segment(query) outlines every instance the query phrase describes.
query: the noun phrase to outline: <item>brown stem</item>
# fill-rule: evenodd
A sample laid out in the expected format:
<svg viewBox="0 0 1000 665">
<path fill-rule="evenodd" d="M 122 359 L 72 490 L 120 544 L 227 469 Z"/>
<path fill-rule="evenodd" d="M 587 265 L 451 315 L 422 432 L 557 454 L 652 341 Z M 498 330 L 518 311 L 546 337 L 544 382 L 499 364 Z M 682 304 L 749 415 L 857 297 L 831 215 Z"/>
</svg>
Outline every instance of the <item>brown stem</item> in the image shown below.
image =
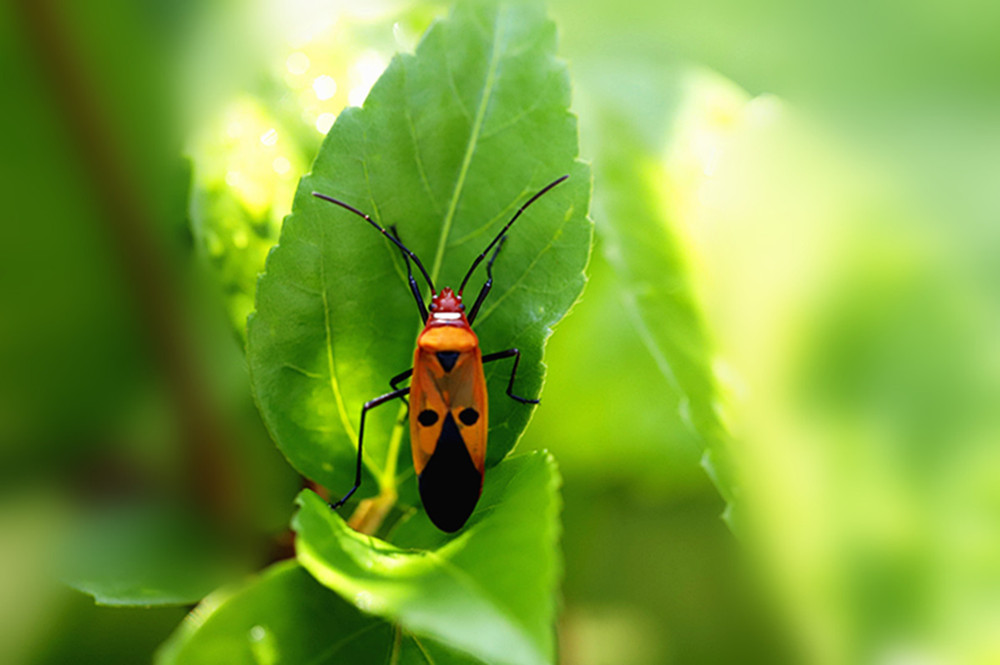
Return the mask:
<svg viewBox="0 0 1000 665">
<path fill-rule="evenodd" d="M 396 492 L 382 493 L 375 497 L 361 501 L 348 521 L 348 525 L 354 530 L 367 535 L 374 535 L 381 526 L 397 500 Z"/>
<path fill-rule="evenodd" d="M 20 0 L 15 3 L 23 20 L 26 36 L 73 139 L 75 148 L 103 210 L 99 216 L 114 246 L 131 289 L 135 309 L 146 333 L 151 355 L 162 376 L 179 426 L 187 477 L 193 497 L 217 516 L 231 518 L 242 513 L 237 480 L 226 454 L 229 433 L 205 387 L 208 383 L 194 353 L 188 322 L 175 285 L 180 283 L 152 231 L 155 214 L 140 200 L 141 180 L 135 175 L 143 169 L 129 160 L 112 126 L 81 53 L 52 0 Z"/>
</svg>

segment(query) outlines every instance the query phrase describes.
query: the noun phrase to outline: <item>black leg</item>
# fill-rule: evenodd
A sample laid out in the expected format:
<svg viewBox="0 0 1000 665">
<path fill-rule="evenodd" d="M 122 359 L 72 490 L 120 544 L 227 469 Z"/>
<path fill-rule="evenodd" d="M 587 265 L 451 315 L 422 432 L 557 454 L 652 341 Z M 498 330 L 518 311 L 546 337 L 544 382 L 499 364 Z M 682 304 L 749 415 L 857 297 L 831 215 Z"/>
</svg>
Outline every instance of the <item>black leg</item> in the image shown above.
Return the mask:
<svg viewBox="0 0 1000 665">
<path fill-rule="evenodd" d="M 511 357 L 515 358 L 506 392 L 509 397 L 524 404 L 538 404 L 541 400 L 524 398 L 513 394 L 512 390 L 514 381 L 520 358 L 520 351 L 516 348 L 506 350 L 494 353 L 483 356 L 482 361 L 484 363 Z"/>
<path fill-rule="evenodd" d="M 422 322 L 426 323 L 428 317 L 428 313 L 417 283 L 414 277 L 409 257 L 406 253 L 402 253 L 405 262 L 408 275 L 408 280 L 411 291 L 415 299 L 421 316 Z M 396 227 L 394 225 L 389 227 L 390 234 L 398 241 L 400 241 Z"/>
<path fill-rule="evenodd" d="M 389 384 L 393 391 L 398 390 L 398 384 L 405 380 L 411 376 L 413 372 L 413 368 L 411 368 L 397 375 L 390 379 Z M 404 403 L 409 407 L 408 401 L 404 398 L 402 398 Z"/>
<path fill-rule="evenodd" d="M 493 281 L 492 270 L 493 265 L 503 245 L 508 236 L 502 236 L 498 244 L 486 266 L 487 279 L 480 291 L 472 308 L 467 318 L 471 327 L 483 302 L 491 289 Z"/>
<path fill-rule="evenodd" d="M 362 448 L 365 417 L 368 410 L 397 398 L 400 398 L 409 393 L 409 388 L 403 388 L 383 395 L 369 401 L 363 405 L 360 419 L 358 442 L 356 473 L 355 483 L 349 492 L 336 503 L 331 504 L 331 508 L 336 509 L 343 505 L 353 494 L 359 487 L 361 483 L 362 471 Z"/>
<path fill-rule="evenodd" d="M 394 391 L 398 389 L 398 384 L 410 377 L 413 373 L 413 368 L 404 371 L 390 379 L 389 382 L 390 386 Z"/>
</svg>

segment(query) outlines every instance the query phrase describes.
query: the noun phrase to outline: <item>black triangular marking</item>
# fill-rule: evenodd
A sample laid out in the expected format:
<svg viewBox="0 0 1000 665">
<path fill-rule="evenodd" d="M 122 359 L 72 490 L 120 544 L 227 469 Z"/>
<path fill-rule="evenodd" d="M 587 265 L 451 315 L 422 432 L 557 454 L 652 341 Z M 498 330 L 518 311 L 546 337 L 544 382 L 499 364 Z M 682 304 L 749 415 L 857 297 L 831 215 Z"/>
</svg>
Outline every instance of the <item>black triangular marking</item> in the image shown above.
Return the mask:
<svg viewBox="0 0 1000 665">
<path fill-rule="evenodd" d="M 453 368 L 460 354 L 454 351 L 443 351 L 435 353 L 441 365 L 445 372 L 450 372 Z"/>
<path fill-rule="evenodd" d="M 452 413 L 448 410 L 439 438 L 437 446 L 435 449 L 435 454 L 443 448 L 447 451 L 453 448 L 458 449 L 458 453 L 464 453 L 464 457 L 468 457 L 471 464 L 471 458 L 456 423 Z"/>
<path fill-rule="evenodd" d="M 472 513 L 482 490 L 482 477 L 472 460 L 452 414 L 447 412 L 435 450 L 419 477 L 418 485 L 422 503 L 431 521 L 441 530 L 450 533 L 460 529 Z"/>
</svg>

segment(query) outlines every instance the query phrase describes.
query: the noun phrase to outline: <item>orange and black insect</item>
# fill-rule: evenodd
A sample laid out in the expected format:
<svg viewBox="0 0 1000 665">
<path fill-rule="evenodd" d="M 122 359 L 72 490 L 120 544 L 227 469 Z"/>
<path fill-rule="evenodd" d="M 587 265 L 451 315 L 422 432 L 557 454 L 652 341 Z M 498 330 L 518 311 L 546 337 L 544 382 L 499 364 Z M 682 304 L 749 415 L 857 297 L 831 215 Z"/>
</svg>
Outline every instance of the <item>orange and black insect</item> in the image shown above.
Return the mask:
<svg viewBox="0 0 1000 665">
<path fill-rule="evenodd" d="M 564 175 L 544 187 L 523 204 L 471 265 L 457 293 L 447 287 L 437 291 L 430 276 L 417 256 L 400 241 L 394 229 L 390 233 L 367 215 L 346 203 L 317 192 L 312 195 L 337 205 L 361 217 L 396 245 L 402 252 L 407 269 L 409 286 L 425 326 L 417 339 L 413 367 L 390 379 L 392 391 L 366 402 L 362 407 L 357 448 L 356 480 L 349 492 L 332 506 L 335 510 L 351 497 L 360 485 L 362 473 L 362 450 L 365 416 L 369 409 L 409 395 L 411 446 L 421 501 L 431 521 L 442 531 L 453 532 L 461 528 L 472 514 L 481 493 L 485 466 L 488 425 L 488 403 L 483 364 L 507 358 L 514 360 L 506 391 L 509 397 L 524 404 L 537 404 L 538 400 L 518 396 L 512 391 L 521 353 L 516 347 L 482 356 L 472 325 L 493 284 L 492 267 L 514 222 L 537 199 L 569 177 Z M 463 290 L 475 270 L 489 254 L 486 266 L 487 278 L 467 316 L 462 299 Z M 431 289 L 430 307 L 426 306 L 412 270 L 411 259 Z M 396 386 L 409 378 L 410 386 L 401 388 Z"/>
</svg>

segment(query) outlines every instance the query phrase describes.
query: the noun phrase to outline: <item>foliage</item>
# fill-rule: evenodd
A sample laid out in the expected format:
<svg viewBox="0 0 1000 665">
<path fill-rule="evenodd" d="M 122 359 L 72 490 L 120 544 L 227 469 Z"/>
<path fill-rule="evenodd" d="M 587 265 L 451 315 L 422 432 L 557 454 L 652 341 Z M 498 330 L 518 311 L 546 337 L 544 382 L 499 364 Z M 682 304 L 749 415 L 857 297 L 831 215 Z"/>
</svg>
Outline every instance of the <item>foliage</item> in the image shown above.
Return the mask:
<svg viewBox="0 0 1000 665">
<path fill-rule="evenodd" d="M 250 321 L 248 355 L 256 394 L 266 422 L 281 450 L 302 473 L 338 493 L 352 486 L 360 404 L 386 391 L 388 378 L 409 368 L 417 322 L 399 251 L 356 217 L 310 195 L 316 190 L 369 211 L 378 223 L 395 226 L 404 242 L 423 259 L 438 287 L 457 283 L 473 259 L 526 198 L 560 174 L 571 173 L 570 181 L 533 205 L 510 236 L 496 265 L 497 280 L 476 325 L 484 352 L 516 347 L 523 352 L 518 377 L 521 392 L 538 395 L 542 384 L 541 351 L 552 325 L 569 309 L 583 285 L 583 268 L 589 255 L 590 227 L 586 219 L 589 175 L 576 158 L 576 124 L 567 112 L 569 88 L 564 67 L 553 59 L 554 29 L 534 7 L 518 5 L 495 7 L 473 5 L 458 8 L 452 20 L 434 25 L 413 56 L 397 56 L 361 108 L 341 114 L 299 190 L 258 288 L 257 311 Z M 399 407 L 385 407 L 368 415 L 364 486 L 391 494 L 403 479 L 411 479 Z M 488 465 L 493 465 L 510 451 L 532 412 L 522 404 L 493 399 Z M 509 369 L 496 365 L 487 367 L 487 381 L 492 395 L 502 394 Z"/>
<path fill-rule="evenodd" d="M 376 221 L 396 228 L 404 241 L 424 259 L 436 285 L 456 284 L 464 269 L 527 198 L 557 176 L 569 172 L 570 181 L 532 206 L 513 231 L 496 264 L 494 288 L 476 323 L 484 349 L 520 348 L 519 391 L 538 395 L 542 382 L 541 354 L 547 336 L 581 291 L 591 232 L 587 214 L 589 170 L 576 160 L 576 122 L 568 113 L 569 85 L 564 66 L 553 58 L 554 28 L 533 5 L 484 3 L 458 6 L 450 18 L 432 26 L 413 56 L 397 56 L 374 86 L 363 107 L 342 112 L 322 146 L 311 173 L 301 180 L 292 209 L 257 287 L 257 309 L 249 320 L 247 353 L 258 403 L 278 446 L 304 475 L 338 492 L 349 488 L 354 476 L 358 408 L 406 366 L 416 327 L 400 254 L 361 221 L 311 196 L 317 190 L 371 211 Z M 424 571 L 430 552 L 394 550 L 391 545 L 356 535 L 313 494 L 304 494 L 296 521 L 298 558 L 316 578 L 367 612 L 382 615 L 409 633 L 435 638 L 492 662 L 541 663 L 553 660 L 552 626 L 556 572 L 555 473 L 551 459 L 537 455 L 499 463 L 514 446 L 530 415 L 530 408 L 493 397 L 486 489 L 469 526 L 455 539 L 443 544 L 422 514 L 413 515 L 415 493 L 399 408 L 373 413 L 366 422 L 366 492 L 376 491 L 413 508 L 390 539 L 408 547 L 436 545 L 434 556 L 447 564 Z M 503 395 L 507 374 L 491 366 L 486 376 L 493 395 Z"/>
<path fill-rule="evenodd" d="M 625 286 L 623 299 L 644 342 L 664 377 L 682 398 L 678 408 L 684 421 L 696 434 L 705 452 L 701 461 L 729 504 L 726 515 L 730 520 L 738 481 L 730 467 L 729 436 L 717 410 L 719 397 L 712 366 L 714 352 L 708 340 L 688 277 L 683 244 L 666 218 L 668 214 L 660 189 L 666 178 L 663 168 L 636 136 L 629 115 L 618 109 L 604 109 L 602 119 L 605 141 L 597 148 L 602 168 L 597 178 L 605 187 L 602 209 L 608 222 L 602 228 L 606 242 L 606 253 Z"/>
<path fill-rule="evenodd" d="M 10 191 L 1 275 L 6 310 L 0 328 L 0 597 L 0 662 L 143 662 L 161 642 L 160 662 L 299 661 L 454 662 L 559 661 L 574 665 L 724 662 L 997 662 L 997 570 L 997 261 L 995 6 L 811 3 L 550 1 L 570 68 L 584 155 L 593 160 L 597 251 L 589 263 L 589 168 L 578 164 L 566 66 L 554 58 L 554 27 L 533 3 L 465 1 L 414 50 L 419 35 L 447 10 L 438 3 L 395 0 L 369 5 L 293 0 L 280 3 L 10 3 L 0 10 Z M 347 525 L 311 491 L 303 493 L 293 535 L 287 528 L 304 473 L 320 496 L 349 488 L 359 407 L 408 364 L 417 324 L 399 253 L 354 215 L 309 197 L 318 188 L 396 226 L 444 286 L 453 283 L 515 206 L 562 172 L 573 176 L 519 220 L 496 264 L 497 285 L 478 328 L 486 352 L 517 344 L 527 353 L 518 380 L 543 406 L 526 408 L 503 398 L 505 367 L 490 368 L 494 415 L 485 495 L 467 530 L 450 537 L 431 529 L 416 499 L 401 409 L 387 405 L 369 414 L 363 487 Z M 552 635 L 556 584 L 561 591 L 557 650 Z M 183 608 L 219 584 L 175 631 Z M 482 95 L 494 53 L 497 85 Z"/>
<path fill-rule="evenodd" d="M 226 662 L 234 665 L 283 662 L 294 663 L 358 663 L 369 662 L 470 664 L 478 662 L 430 639 L 420 638 L 392 624 L 366 614 L 320 585 L 295 562 L 284 562 L 272 566 L 242 588 L 218 592 L 209 597 L 160 651 L 156 661 L 158 665 Z M 337 637 L 331 640 L 331 626 L 337 629 Z"/>
<path fill-rule="evenodd" d="M 300 509 L 296 521 L 298 560 L 321 582 L 366 611 L 393 621 L 412 632 L 434 638 L 492 663 L 551 663 L 555 652 L 551 628 L 555 605 L 553 594 L 557 576 L 558 478 L 553 459 L 542 452 L 506 459 L 490 471 L 478 512 L 456 538 L 449 539 L 435 529 L 423 515 L 402 525 L 391 537 L 398 546 L 354 532 L 313 493 L 305 490 L 299 499 Z"/>
<path fill-rule="evenodd" d="M 105 512 L 80 524 L 74 537 L 63 545 L 63 578 L 73 587 L 92 596 L 98 604 L 113 606 L 164 606 L 193 604 L 246 567 L 218 536 L 206 529 L 206 525 L 189 516 L 157 506 L 131 506 L 124 510 Z"/>
</svg>

